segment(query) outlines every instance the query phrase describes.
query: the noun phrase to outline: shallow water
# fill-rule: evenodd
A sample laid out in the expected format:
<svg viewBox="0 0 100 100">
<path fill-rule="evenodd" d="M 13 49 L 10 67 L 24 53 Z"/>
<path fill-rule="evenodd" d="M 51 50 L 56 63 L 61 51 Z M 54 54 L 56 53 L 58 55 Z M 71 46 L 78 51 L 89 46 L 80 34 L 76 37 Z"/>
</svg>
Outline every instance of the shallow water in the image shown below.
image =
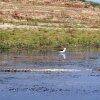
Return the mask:
<svg viewBox="0 0 100 100">
<path fill-rule="evenodd" d="M 17 99 L 31 100 L 35 99 L 42 100 L 40 99 L 47 100 L 52 100 L 50 99 L 58 100 L 62 100 L 66 99 L 71 100 L 77 99 L 75 100 L 80 100 L 80 98 L 83 100 L 99 100 L 100 96 L 100 71 L 94 69 L 99 69 L 100 67 L 100 50 L 96 49 L 95 50 L 91 49 L 83 50 L 67 50 L 67 52 L 63 54 L 59 54 L 59 52 L 55 51 L 28 51 L 8 52 L 1 52 L 0 55 L 0 100 L 19 100 Z M 27 72 L 22 71 L 23 70 L 31 70 Z M 11 70 L 17 70 L 16 72 L 12 72 Z M 11 71 L 3 72 L 9 69 Z M 18 70 L 22 70 L 19 73 Z"/>
</svg>

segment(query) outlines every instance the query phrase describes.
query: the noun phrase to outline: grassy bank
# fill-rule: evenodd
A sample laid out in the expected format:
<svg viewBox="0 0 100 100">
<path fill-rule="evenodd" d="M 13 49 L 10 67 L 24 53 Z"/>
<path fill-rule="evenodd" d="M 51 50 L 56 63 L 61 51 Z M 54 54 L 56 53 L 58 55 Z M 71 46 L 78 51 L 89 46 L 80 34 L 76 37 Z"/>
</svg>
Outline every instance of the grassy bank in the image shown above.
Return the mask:
<svg viewBox="0 0 100 100">
<path fill-rule="evenodd" d="M 26 49 L 33 48 L 61 48 L 62 46 L 69 47 L 69 46 L 74 47 L 100 47 L 100 30 L 93 30 L 77 29 L 62 29 L 56 30 L 50 29 L 46 29 L 38 28 L 40 29 L 30 30 L 31 31 L 27 30 L 11 29 L 4 30 L 0 30 L 0 49 L 10 49 L 15 48 L 19 49 L 20 48 L 25 48 L 23 49 L 28 48 Z"/>
</svg>

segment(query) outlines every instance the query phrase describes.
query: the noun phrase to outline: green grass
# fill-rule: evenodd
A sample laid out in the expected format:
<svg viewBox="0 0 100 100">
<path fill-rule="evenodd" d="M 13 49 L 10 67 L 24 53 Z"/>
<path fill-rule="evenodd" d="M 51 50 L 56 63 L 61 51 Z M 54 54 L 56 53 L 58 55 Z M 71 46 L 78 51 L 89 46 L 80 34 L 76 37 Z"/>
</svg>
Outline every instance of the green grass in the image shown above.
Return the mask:
<svg viewBox="0 0 100 100">
<path fill-rule="evenodd" d="M 21 49 L 40 48 L 61 48 L 62 46 L 69 47 L 100 47 L 100 30 L 94 30 L 72 29 L 65 29 L 67 30 L 63 29 L 59 30 L 47 29 L 40 28 L 36 30 L 24 30 L 14 29 L 0 30 L 0 49 L 12 49 L 14 48 Z"/>
</svg>

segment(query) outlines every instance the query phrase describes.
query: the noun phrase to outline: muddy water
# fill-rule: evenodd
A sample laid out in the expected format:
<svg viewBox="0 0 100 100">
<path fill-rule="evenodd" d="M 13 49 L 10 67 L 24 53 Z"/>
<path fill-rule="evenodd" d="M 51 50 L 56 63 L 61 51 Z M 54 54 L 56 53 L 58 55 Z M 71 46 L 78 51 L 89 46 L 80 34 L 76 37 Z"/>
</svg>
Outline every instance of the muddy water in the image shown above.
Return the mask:
<svg viewBox="0 0 100 100">
<path fill-rule="evenodd" d="M 100 50 L 96 49 L 89 49 L 85 50 L 81 49 L 82 50 L 67 50 L 67 52 L 63 54 L 59 54 L 59 52 L 55 51 L 20 51 L 16 52 L 12 51 L 8 52 L 1 52 L 0 55 L 0 100 L 19 100 L 17 99 L 24 100 L 31 100 L 35 99 L 39 100 L 43 99 L 44 100 L 53 100 L 51 99 L 58 100 L 64 100 L 69 99 L 67 100 L 72 100 L 77 99 L 75 100 L 80 100 L 80 98 L 83 100 L 99 100 L 100 96 Z"/>
</svg>

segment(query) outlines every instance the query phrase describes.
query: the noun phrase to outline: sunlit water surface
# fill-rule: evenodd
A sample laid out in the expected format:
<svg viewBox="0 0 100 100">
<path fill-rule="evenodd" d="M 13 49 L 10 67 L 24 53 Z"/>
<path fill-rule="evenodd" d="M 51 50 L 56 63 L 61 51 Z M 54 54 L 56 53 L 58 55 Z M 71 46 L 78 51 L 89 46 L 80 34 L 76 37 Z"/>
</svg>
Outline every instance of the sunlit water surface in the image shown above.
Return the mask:
<svg viewBox="0 0 100 100">
<path fill-rule="evenodd" d="M 0 100 L 27 100 L 31 100 L 35 99 L 40 100 L 52 100 L 50 99 L 57 100 L 65 100 L 63 99 L 72 100 L 80 100 L 81 97 L 81 100 L 99 100 L 100 96 L 100 69 L 99 71 L 100 65 L 100 50 L 96 49 L 97 50 L 87 49 L 89 50 L 84 49 L 86 50 L 67 50 L 67 52 L 63 54 L 59 54 L 59 52 L 57 51 L 29 51 L 7 52 L 1 52 L 0 55 Z M 10 71 L 12 70 L 31 70 L 27 72 L 18 71 L 14 72 L 12 72 Z M 11 72 L 3 72 L 7 70 L 11 70 L 9 71 Z M 97 69 L 99 70 L 94 70 Z"/>
</svg>

